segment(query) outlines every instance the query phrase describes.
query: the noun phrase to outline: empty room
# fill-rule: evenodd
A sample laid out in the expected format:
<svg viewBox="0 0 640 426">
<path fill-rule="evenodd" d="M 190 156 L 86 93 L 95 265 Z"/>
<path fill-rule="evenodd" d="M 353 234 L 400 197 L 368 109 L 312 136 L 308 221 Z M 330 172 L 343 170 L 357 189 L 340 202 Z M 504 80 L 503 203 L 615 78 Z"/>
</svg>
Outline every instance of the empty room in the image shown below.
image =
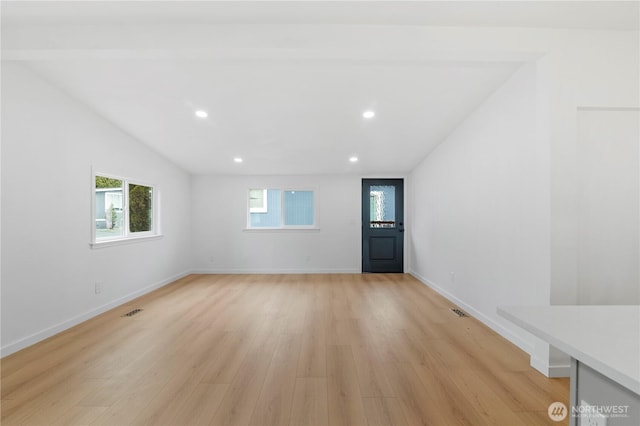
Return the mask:
<svg viewBox="0 0 640 426">
<path fill-rule="evenodd" d="M 638 426 L 640 418 L 640 1 L 7 1 L 1 1 L 1 139 L 0 424 L 5 425 L 573 425 Z"/>
</svg>

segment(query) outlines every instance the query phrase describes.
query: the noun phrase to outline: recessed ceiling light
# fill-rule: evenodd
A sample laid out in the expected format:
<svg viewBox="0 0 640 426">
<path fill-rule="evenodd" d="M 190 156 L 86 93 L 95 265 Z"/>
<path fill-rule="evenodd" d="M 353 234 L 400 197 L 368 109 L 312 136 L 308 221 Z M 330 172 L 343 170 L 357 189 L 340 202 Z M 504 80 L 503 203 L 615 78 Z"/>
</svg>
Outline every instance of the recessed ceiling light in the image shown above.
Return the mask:
<svg viewBox="0 0 640 426">
<path fill-rule="evenodd" d="M 349 161 L 353 163 L 358 162 L 358 157 L 353 156 L 349 158 Z"/>
<path fill-rule="evenodd" d="M 364 118 L 369 119 L 374 117 L 375 116 L 375 112 L 371 110 L 366 110 L 362 115 Z"/>
<path fill-rule="evenodd" d="M 208 117 L 208 113 L 206 111 L 202 110 L 197 110 L 196 112 L 195 110 L 195 115 L 200 118 L 206 118 Z"/>
<path fill-rule="evenodd" d="M 243 161 L 243 159 L 239 157 L 236 157 L 232 160 L 237 163 L 242 163 Z"/>
</svg>

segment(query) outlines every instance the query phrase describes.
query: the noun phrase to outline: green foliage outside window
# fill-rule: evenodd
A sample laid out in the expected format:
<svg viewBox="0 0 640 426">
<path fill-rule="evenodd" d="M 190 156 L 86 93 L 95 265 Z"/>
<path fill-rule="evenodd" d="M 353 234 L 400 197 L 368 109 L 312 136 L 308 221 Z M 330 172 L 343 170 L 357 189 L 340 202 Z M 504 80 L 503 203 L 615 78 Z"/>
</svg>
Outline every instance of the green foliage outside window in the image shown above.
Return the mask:
<svg viewBox="0 0 640 426">
<path fill-rule="evenodd" d="M 147 186 L 131 184 L 129 184 L 129 202 L 130 224 L 130 232 L 144 232 L 152 230 L 152 188 Z"/>
<path fill-rule="evenodd" d="M 121 188 L 122 186 L 122 180 L 101 176 L 95 176 L 96 180 L 95 185 L 96 183 L 96 188 Z"/>
</svg>

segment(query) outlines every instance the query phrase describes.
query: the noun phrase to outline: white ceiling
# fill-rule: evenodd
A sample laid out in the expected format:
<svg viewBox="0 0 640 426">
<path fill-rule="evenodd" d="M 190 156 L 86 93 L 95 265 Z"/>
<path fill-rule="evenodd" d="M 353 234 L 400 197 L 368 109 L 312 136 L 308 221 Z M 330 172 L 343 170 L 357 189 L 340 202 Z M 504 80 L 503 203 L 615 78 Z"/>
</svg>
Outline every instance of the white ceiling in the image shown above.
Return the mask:
<svg viewBox="0 0 640 426">
<path fill-rule="evenodd" d="M 2 28 L 3 60 L 19 60 L 125 131 L 194 174 L 321 174 L 326 173 L 401 174 L 410 171 L 465 117 L 504 82 L 529 56 L 513 52 L 489 55 L 453 27 L 542 27 L 638 29 L 638 2 L 452 2 L 2 2 Z M 367 121 L 360 116 L 365 109 L 375 110 L 376 117 Z M 193 111 L 200 108 L 210 113 L 206 120 L 196 118 Z M 356 165 L 347 161 L 353 154 L 361 159 Z M 236 155 L 245 159 L 241 165 L 231 161 Z"/>
<path fill-rule="evenodd" d="M 3 22 L 26 24 L 39 23 L 67 24 L 82 21 L 95 24 L 106 23 L 159 23 L 254 24 L 270 23 L 275 24 L 405 25 L 528 27 L 546 27 L 625 30 L 638 29 L 638 1 L 553 1 L 545 0 L 523 1 L 483 1 L 479 0 L 463 1 L 368 1 L 364 0 L 346 1 L 166 1 L 159 0 L 125 1 L 25 1 L 4 1 L 2 6 Z"/>
</svg>

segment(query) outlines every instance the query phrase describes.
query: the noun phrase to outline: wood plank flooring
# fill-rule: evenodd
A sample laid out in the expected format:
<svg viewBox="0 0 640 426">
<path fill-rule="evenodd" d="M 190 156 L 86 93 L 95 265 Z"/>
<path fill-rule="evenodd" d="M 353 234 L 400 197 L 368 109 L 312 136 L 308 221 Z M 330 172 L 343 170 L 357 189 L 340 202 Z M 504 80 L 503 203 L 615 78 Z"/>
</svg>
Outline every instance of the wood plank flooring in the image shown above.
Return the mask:
<svg viewBox="0 0 640 426">
<path fill-rule="evenodd" d="M 449 309 L 455 306 L 407 274 L 344 274 L 336 275 L 192 275 L 1 360 L 1 425 L 460 425 L 557 425 L 546 416 L 550 402 L 561 401 L 568 405 L 569 389 L 568 379 L 547 379 L 531 368 L 527 355 L 473 318 L 458 318 Z M 144 311 L 130 318 L 121 315 L 137 307 Z"/>
</svg>

